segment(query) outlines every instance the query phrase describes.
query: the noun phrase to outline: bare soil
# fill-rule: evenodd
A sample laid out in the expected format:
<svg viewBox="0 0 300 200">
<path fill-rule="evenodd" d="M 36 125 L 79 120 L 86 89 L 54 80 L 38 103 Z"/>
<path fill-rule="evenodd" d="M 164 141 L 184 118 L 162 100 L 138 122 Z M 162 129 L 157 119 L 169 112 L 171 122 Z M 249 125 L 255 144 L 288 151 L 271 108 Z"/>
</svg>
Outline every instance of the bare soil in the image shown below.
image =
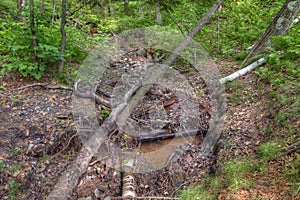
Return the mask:
<svg viewBox="0 0 300 200">
<path fill-rule="evenodd" d="M 11 74 L 0 78 L 3 89 L 0 89 L 0 160 L 1 164 L 0 173 L 0 199 L 44 199 L 51 190 L 65 169 L 72 161 L 80 149 L 82 144 L 77 133 L 72 113 L 72 92 L 64 89 L 47 89 L 43 87 L 30 87 L 20 90 L 14 89 L 37 82 L 29 78 L 22 78 L 15 74 Z M 204 175 L 217 172 L 222 174 L 222 164 L 230 159 L 246 157 L 250 155 L 257 158 L 257 148 L 266 138 L 262 130 L 265 125 L 269 123 L 269 109 L 268 98 L 266 94 L 267 89 L 256 76 L 251 73 L 235 81 L 243 86 L 239 87 L 227 87 L 228 104 L 227 115 L 222 137 L 219 142 L 217 153 L 205 158 L 200 157 L 197 146 L 187 145 L 183 146 L 184 152 L 173 164 L 156 171 L 144 174 L 136 174 L 136 191 L 138 196 L 157 196 L 171 197 L 175 195 L 177 191 L 193 183 L 202 182 Z M 94 158 L 83 176 L 74 192 L 74 199 L 90 196 L 94 199 L 103 199 L 107 196 L 120 196 L 122 187 L 121 181 L 122 175 L 116 168 L 116 158 L 109 157 L 105 159 Z M 255 186 L 250 189 L 240 189 L 233 193 L 225 189 L 219 195 L 218 199 L 252 199 L 256 198 L 275 199 L 295 199 L 284 181 L 277 181 L 284 168 L 284 158 L 268 163 L 267 172 L 259 174 L 249 174 L 249 178 L 253 180 Z M 134 150 L 139 148 L 148 153 L 161 148 L 166 141 L 144 144 L 141 148 L 141 143 L 124 133 L 117 131 L 112 135 L 111 142 L 118 144 L 120 150 Z M 161 101 L 168 104 L 166 111 L 172 106 L 174 110 L 179 109 L 176 99 L 164 99 L 167 95 L 151 94 L 159 98 L 153 101 Z M 227 75 L 235 70 L 232 62 L 216 61 L 223 75 Z M 54 85 L 61 85 L 52 76 L 46 76 L 38 82 Z M 149 113 L 137 117 L 141 122 L 149 120 Z M 201 143 L 202 138 L 198 137 L 193 143 L 197 145 Z M 169 123 L 169 130 L 176 129 L 176 124 Z M 139 107 L 135 114 L 146 108 Z M 203 104 L 207 109 L 208 111 L 210 106 Z M 177 121 L 175 116 L 171 121 Z M 98 119 L 100 123 L 104 118 Z"/>
</svg>

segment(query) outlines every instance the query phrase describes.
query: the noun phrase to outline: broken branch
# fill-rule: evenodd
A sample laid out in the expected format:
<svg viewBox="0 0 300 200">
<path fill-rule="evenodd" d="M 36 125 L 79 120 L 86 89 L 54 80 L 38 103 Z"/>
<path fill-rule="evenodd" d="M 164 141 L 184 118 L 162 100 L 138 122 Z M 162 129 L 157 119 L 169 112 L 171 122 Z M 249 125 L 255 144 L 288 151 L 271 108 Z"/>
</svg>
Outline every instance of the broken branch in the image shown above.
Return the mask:
<svg viewBox="0 0 300 200">
<path fill-rule="evenodd" d="M 40 86 L 41 87 L 48 89 L 57 89 L 68 90 L 72 91 L 73 89 L 69 87 L 63 86 L 52 86 L 47 84 L 41 83 L 35 83 L 33 84 L 24 86 L 14 89 L 11 90 L 12 92 L 22 90 L 27 88 Z"/>
<path fill-rule="evenodd" d="M 235 80 L 235 79 L 240 77 L 256 68 L 266 63 L 266 62 L 265 58 L 262 58 L 260 59 L 246 67 L 233 73 L 230 75 L 223 78 L 219 80 L 221 84 L 223 84 L 229 81 Z"/>
<path fill-rule="evenodd" d="M 73 190 L 76 186 L 79 179 L 86 170 L 90 161 L 94 155 L 94 154 L 98 152 L 101 145 L 104 141 L 109 133 L 116 125 L 117 117 L 124 113 L 123 110 L 126 110 L 125 115 L 123 115 L 123 120 L 128 118 L 130 114 L 126 108 L 128 104 L 128 107 L 134 108 L 138 102 L 141 96 L 145 95 L 149 90 L 151 86 L 150 85 L 142 86 L 142 82 L 138 81 L 125 95 L 120 104 L 114 109 L 112 111 L 109 116 L 102 125 L 95 133 L 87 142 L 79 153 L 77 157 L 60 178 L 52 191 L 47 198 L 49 200 L 54 200 L 58 199 L 62 200 L 67 199 L 71 199 Z M 192 30 L 189 34 L 179 45 L 172 53 L 164 63 L 164 69 L 168 67 L 178 56 L 192 41 L 192 39 L 200 29 L 204 26 L 219 7 L 224 0 L 218 0 L 216 4 L 209 10 Z M 161 69 L 152 71 L 150 78 L 154 77 L 154 81 L 161 77 Z M 134 94 L 139 88 L 141 88 L 134 97 L 133 101 L 129 102 L 131 98 Z"/>
<path fill-rule="evenodd" d="M 189 137 L 194 136 L 200 134 L 205 135 L 207 131 L 205 130 L 200 129 L 196 130 L 182 132 L 172 133 L 167 133 L 167 131 L 165 130 L 161 130 L 151 133 L 140 133 L 138 137 L 138 140 L 143 143 L 147 142 L 151 142 L 157 140 L 161 140 L 178 137 Z"/>
</svg>

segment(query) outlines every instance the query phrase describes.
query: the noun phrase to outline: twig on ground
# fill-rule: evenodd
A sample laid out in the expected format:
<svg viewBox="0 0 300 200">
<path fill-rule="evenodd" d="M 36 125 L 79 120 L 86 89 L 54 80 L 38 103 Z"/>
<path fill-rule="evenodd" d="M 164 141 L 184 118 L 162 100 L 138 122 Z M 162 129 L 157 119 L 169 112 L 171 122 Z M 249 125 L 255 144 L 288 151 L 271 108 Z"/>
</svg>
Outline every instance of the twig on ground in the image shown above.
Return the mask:
<svg viewBox="0 0 300 200">
<path fill-rule="evenodd" d="M 102 105 L 108 108 L 111 108 L 110 102 L 106 100 L 103 98 L 102 98 L 94 93 L 89 91 L 84 93 L 79 91 L 78 86 L 78 82 L 75 82 L 74 87 L 74 91 L 75 95 L 82 98 L 86 98 L 95 99 L 95 100 L 97 103 Z"/>
<path fill-rule="evenodd" d="M 11 90 L 11 92 L 22 90 L 27 88 L 40 86 L 41 87 L 48 89 L 53 89 L 68 90 L 73 91 L 73 89 L 69 87 L 63 86 L 52 86 L 47 84 L 41 83 L 36 83 L 32 84 L 24 86 L 14 89 Z"/>
<path fill-rule="evenodd" d="M 76 133 L 70 137 L 67 144 L 65 145 L 63 149 L 62 149 L 58 152 L 51 156 L 49 160 L 51 160 L 55 157 L 60 154 L 68 148 L 72 139 L 75 138 L 76 135 L 77 137 L 78 133 Z"/>
<path fill-rule="evenodd" d="M 103 158 L 99 158 L 93 161 L 88 165 L 91 166 L 92 166 L 98 162 L 102 161 L 108 158 L 110 156 L 106 155 L 108 156 L 104 156 Z"/>
<path fill-rule="evenodd" d="M 188 182 L 185 182 L 180 185 L 175 189 L 171 195 L 172 196 L 174 196 L 176 192 L 180 189 L 185 185 L 189 184 L 190 182 L 191 181 L 186 181 Z"/>
<path fill-rule="evenodd" d="M 287 150 L 272 160 L 277 160 L 282 157 L 286 156 L 299 150 L 300 150 L 300 140 L 298 140 L 292 144 L 290 144 L 292 145 L 288 147 Z"/>
<path fill-rule="evenodd" d="M 104 141 L 108 135 L 111 130 L 116 127 L 116 123 L 121 117 L 121 113 L 124 113 L 123 119 L 127 120 L 129 115 L 127 115 L 125 110 L 127 106 L 131 107 L 135 107 L 138 102 L 140 97 L 148 92 L 150 88 L 149 86 L 144 87 L 142 82 L 138 81 L 135 86 L 133 85 L 124 96 L 122 101 L 117 107 L 112 110 L 108 118 L 106 118 L 102 125 L 87 142 L 86 142 L 76 158 L 65 171 L 63 175 L 59 179 L 55 186 L 46 199 L 49 200 L 58 200 L 71 199 L 73 190 L 76 186 L 80 177 L 84 174 L 88 165 L 94 154 L 98 152 L 101 145 Z M 199 31 L 209 20 L 215 12 L 223 2 L 225 0 L 218 0 L 196 25 L 189 34 L 178 46 L 166 60 L 164 63 L 166 68 L 171 65 L 178 56 L 192 41 L 192 39 Z M 160 69 L 150 73 L 150 78 L 156 77 L 159 78 L 161 74 Z M 135 93 L 137 95 L 132 99 L 132 98 Z M 160 198 L 154 197 L 155 200 Z M 136 90 L 141 89 L 138 91 Z"/>
</svg>

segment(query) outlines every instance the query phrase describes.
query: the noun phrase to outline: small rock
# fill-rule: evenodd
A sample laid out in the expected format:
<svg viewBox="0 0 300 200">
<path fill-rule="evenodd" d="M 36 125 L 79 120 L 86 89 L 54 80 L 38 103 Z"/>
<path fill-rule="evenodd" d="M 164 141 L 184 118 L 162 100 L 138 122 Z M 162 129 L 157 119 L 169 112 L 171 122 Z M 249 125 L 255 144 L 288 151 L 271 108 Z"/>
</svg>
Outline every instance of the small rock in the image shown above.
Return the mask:
<svg viewBox="0 0 300 200">
<path fill-rule="evenodd" d="M 142 48 L 137 51 L 137 55 L 146 57 L 147 53 L 145 49 L 143 48 Z"/>
<path fill-rule="evenodd" d="M 20 171 L 17 171 L 13 173 L 13 177 L 17 177 L 19 175 Z"/>
<path fill-rule="evenodd" d="M 118 174 L 115 170 L 113 173 L 113 176 L 117 176 Z"/>
<path fill-rule="evenodd" d="M 34 144 L 29 144 L 28 146 L 28 150 L 31 150 L 34 146 Z"/>
<path fill-rule="evenodd" d="M 96 179 L 96 176 L 95 175 L 91 175 L 91 179 Z"/>
<path fill-rule="evenodd" d="M 94 194 L 96 198 L 100 198 L 100 191 L 97 187 L 94 192 Z"/>
<path fill-rule="evenodd" d="M 97 168 L 96 170 L 97 174 L 100 174 L 101 172 L 101 168 Z"/>
</svg>

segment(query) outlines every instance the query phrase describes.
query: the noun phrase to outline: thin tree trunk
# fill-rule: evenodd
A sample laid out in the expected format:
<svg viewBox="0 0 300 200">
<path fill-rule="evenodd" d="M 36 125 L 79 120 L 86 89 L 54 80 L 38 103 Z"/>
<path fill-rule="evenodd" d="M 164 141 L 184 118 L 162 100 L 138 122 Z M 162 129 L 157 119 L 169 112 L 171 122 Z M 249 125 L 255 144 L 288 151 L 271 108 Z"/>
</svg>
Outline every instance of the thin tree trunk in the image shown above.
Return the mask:
<svg viewBox="0 0 300 200">
<path fill-rule="evenodd" d="M 56 12 L 56 0 L 51 1 L 53 2 L 53 7 L 52 16 L 52 20 L 51 20 L 53 24 L 55 22 Z"/>
<path fill-rule="evenodd" d="M 107 0 L 105 2 L 104 11 L 106 16 L 106 10 L 108 12 L 108 16 L 111 16 L 111 13 L 110 2 L 111 1 Z"/>
<path fill-rule="evenodd" d="M 124 13 L 127 13 L 129 8 L 129 0 L 124 0 Z"/>
<path fill-rule="evenodd" d="M 263 52 L 268 47 L 271 45 L 270 41 L 270 37 L 273 36 L 284 35 L 292 24 L 294 19 L 297 17 L 300 9 L 300 1 L 298 0 L 287 0 L 285 4 L 283 5 L 281 9 L 274 18 L 272 22 L 269 26 L 265 32 L 251 50 L 249 54 L 243 62 L 242 65 L 246 64 L 246 63 L 250 58 Z"/>
<path fill-rule="evenodd" d="M 71 16 L 71 12 L 73 4 L 73 2 L 74 1 L 70 0 L 68 8 L 68 15 Z"/>
<path fill-rule="evenodd" d="M 151 19 L 152 17 L 152 5 L 150 3 L 149 7 L 148 18 Z"/>
<path fill-rule="evenodd" d="M 112 129 L 116 126 L 116 121 L 121 118 L 120 115 L 124 110 L 128 110 L 127 108 L 128 104 L 133 102 L 134 105 L 138 101 L 131 101 L 131 97 L 136 93 L 139 88 L 144 92 L 144 94 L 148 92 L 149 86 L 141 87 L 141 85 L 133 85 L 128 92 L 124 95 L 123 100 L 116 108 L 112 110 L 109 116 L 95 133 L 84 145 L 77 157 L 68 168 L 65 172 L 60 178 L 52 191 L 47 198 L 47 200 L 63 200 L 70 199 L 72 194 L 73 189 L 77 186 L 78 180 L 86 170 L 87 167 L 94 154 L 96 154 L 107 136 Z M 168 58 L 164 63 L 169 66 L 192 41 L 192 39 L 201 29 L 208 21 L 218 8 L 223 2 L 225 0 L 218 0 L 216 4 L 208 11 L 192 30 L 186 38 L 179 44 Z M 209 148 L 216 143 L 217 138 L 210 136 L 208 141 L 205 144 L 204 151 L 207 148 Z M 140 98 L 133 98 L 138 100 Z M 136 84 L 142 84 L 141 82 Z"/>
<path fill-rule="evenodd" d="M 22 10 L 22 5 L 21 7 L 22 1 L 21 0 L 17 0 L 16 3 L 17 3 L 18 15 L 20 15 Z"/>
<path fill-rule="evenodd" d="M 45 8 L 44 5 L 45 7 L 44 0 L 41 0 L 40 10 L 40 14 L 44 14 L 45 12 Z"/>
<path fill-rule="evenodd" d="M 26 19 L 26 11 L 27 1 L 25 0 L 19 0 L 21 1 L 20 8 L 20 12 L 22 17 L 21 17 L 20 21 L 24 22 L 25 24 L 27 20 Z"/>
<path fill-rule="evenodd" d="M 139 2 L 139 9 L 140 17 L 143 18 L 144 18 L 143 4 L 143 1 L 141 0 Z"/>
<path fill-rule="evenodd" d="M 59 66 L 59 73 L 61 74 L 63 70 L 64 66 L 65 58 L 64 59 L 65 55 L 65 51 L 66 37 L 65 27 L 66 21 L 66 0 L 62 0 L 62 9 L 61 20 L 61 24 L 60 28 L 62 37 L 61 42 L 61 60 Z"/>
<path fill-rule="evenodd" d="M 34 10 L 34 0 L 30 0 L 30 27 L 32 39 L 32 45 L 31 45 L 35 59 L 34 61 L 37 63 L 38 63 L 38 59 L 37 55 L 38 53 L 36 49 L 38 46 L 37 39 L 37 35 L 35 27 L 35 23 Z"/>
<path fill-rule="evenodd" d="M 155 5 L 156 18 L 156 22 L 158 25 L 162 25 L 163 24 L 162 17 L 160 10 L 160 0 L 157 0 L 156 4 Z"/>
</svg>

